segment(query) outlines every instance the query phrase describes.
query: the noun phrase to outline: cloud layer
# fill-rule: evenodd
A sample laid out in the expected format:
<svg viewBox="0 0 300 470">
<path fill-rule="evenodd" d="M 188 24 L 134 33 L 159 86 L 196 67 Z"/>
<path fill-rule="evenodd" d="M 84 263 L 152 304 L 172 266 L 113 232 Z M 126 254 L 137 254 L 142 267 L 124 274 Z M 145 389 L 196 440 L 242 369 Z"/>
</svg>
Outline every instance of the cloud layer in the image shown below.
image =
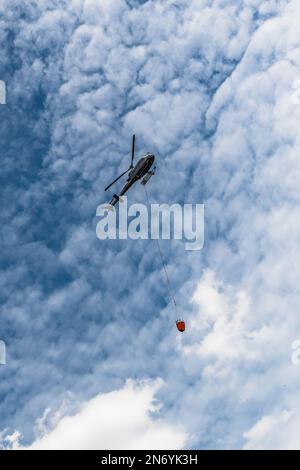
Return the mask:
<svg viewBox="0 0 300 470">
<path fill-rule="evenodd" d="M 4 49 L 0 61 L 1 78 L 7 83 L 7 104 L 1 107 L 1 136 L 4 150 L 0 177 L 3 226 L 1 242 L 1 337 L 8 345 L 8 366 L 0 371 L 1 427 L 14 444 L 22 434 L 21 445 L 85 446 L 87 441 L 69 443 L 62 436 L 72 420 L 87 421 L 87 436 L 101 425 L 88 418 L 91 409 L 101 414 L 104 401 L 119 398 L 124 405 L 143 392 L 122 388 L 129 377 L 135 380 L 163 378 L 164 388 L 148 390 L 137 413 L 137 422 L 144 427 L 143 438 L 154 443 L 162 434 L 176 446 L 223 448 L 299 446 L 293 424 L 287 438 L 280 441 L 278 428 L 296 422 L 297 368 L 290 362 L 291 344 L 300 334 L 298 281 L 299 277 L 298 141 L 299 106 L 294 105 L 292 83 L 299 76 L 298 1 L 246 1 L 242 4 L 221 0 L 142 2 L 80 0 L 40 2 L 1 1 L 0 34 Z M 105 200 L 102 188 L 127 162 L 133 128 L 137 135 L 138 154 L 151 149 L 160 161 L 158 174 L 151 181 L 151 198 L 156 202 L 205 202 L 205 247 L 199 254 L 186 253 L 179 242 L 161 243 L 178 303 L 188 326 L 186 335 L 178 336 L 174 327 L 175 314 L 169 304 L 162 271 L 152 241 L 98 241 L 95 234 L 97 205 Z M 50 434 L 42 440 L 34 425 L 47 409 L 58 410 L 69 390 L 75 402 L 87 403 L 83 411 L 61 420 Z M 143 446 L 128 416 L 126 422 L 132 432 L 130 440 L 117 440 L 120 448 Z M 148 405 L 155 393 L 162 407 L 153 420 L 147 417 Z M 143 201 L 143 192 L 139 186 L 130 192 L 131 201 Z M 183 430 L 174 438 L 174 429 L 180 424 Z M 101 440 L 93 443 L 98 449 L 107 444 Z"/>
<path fill-rule="evenodd" d="M 61 416 L 63 409 L 53 414 L 50 409 L 46 410 L 42 418 L 38 420 L 37 432 L 40 437 L 27 448 L 34 450 L 51 450 L 55 449 L 70 450 L 136 449 L 178 449 L 183 448 L 188 436 L 180 426 L 169 425 L 161 420 L 150 417 L 159 411 L 159 404 L 154 401 L 155 392 L 161 385 L 160 381 L 138 384 L 129 381 L 122 389 L 105 394 L 101 394 L 95 397 L 88 402 L 81 405 L 79 411 L 71 416 Z M 5 438 L 5 446 L 16 449 L 22 449 L 19 443 L 20 435 L 16 433 Z"/>
</svg>

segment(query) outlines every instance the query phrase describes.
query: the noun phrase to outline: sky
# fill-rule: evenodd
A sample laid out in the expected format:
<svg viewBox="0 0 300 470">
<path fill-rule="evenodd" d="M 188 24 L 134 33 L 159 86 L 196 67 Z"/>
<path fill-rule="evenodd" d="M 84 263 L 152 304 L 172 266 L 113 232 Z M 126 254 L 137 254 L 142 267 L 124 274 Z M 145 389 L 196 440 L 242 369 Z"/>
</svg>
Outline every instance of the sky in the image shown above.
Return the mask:
<svg viewBox="0 0 300 470">
<path fill-rule="evenodd" d="M 299 243 L 299 141 L 300 95 L 297 91 L 300 78 L 299 2 L 295 0 L 163 0 L 55 0 L 41 1 L 0 0 L 0 79 L 6 84 L 6 104 L 0 104 L 1 167 L 0 338 L 6 345 L 6 365 L 0 365 L 0 444 L 1 448 L 158 449 L 300 449 L 299 364 L 291 359 L 300 338 Z M 153 240 L 99 240 L 96 236 L 96 208 L 108 198 L 102 189 L 128 164 L 132 132 L 136 132 L 136 155 L 151 151 L 157 158 L 157 173 L 147 185 L 152 202 L 205 204 L 205 241 L 202 251 L 187 252 L 181 239 L 160 242 L 179 310 L 188 327 L 183 335 L 177 331 L 160 260 Z M 147 202 L 140 184 L 128 192 L 128 202 Z"/>
</svg>

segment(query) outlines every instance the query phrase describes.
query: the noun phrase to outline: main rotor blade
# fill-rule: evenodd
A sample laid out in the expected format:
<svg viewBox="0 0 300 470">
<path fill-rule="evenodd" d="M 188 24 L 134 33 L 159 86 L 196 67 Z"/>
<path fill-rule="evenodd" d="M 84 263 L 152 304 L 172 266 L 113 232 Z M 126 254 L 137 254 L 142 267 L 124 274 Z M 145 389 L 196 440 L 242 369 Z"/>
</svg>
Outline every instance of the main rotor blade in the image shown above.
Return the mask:
<svg viewBox="0 0 300 470">
<path fill-rule="evenodd" d="M 132 168 L 129 168 L 120 175 L 111 183 L 106 187 L 104 191 L 108 190 L 112 185 L 116 182 L 130 170 Z"/>
<path fill-rule="evenodd" d="M 133 134 L 132 141 L 132 148 L 131 163 L 131 168 L 133 167 L 133 163 L 135 150 L 135 134 Z"/>
</svg>

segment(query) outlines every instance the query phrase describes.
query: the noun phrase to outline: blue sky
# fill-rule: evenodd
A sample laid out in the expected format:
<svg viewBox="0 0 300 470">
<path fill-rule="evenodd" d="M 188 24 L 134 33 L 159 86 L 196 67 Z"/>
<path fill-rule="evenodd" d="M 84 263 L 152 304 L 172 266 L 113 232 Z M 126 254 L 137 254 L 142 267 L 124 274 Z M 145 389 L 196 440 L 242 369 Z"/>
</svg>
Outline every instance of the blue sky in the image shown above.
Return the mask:
<svg viewBox="0 0 300 470">
<path fill-rule="evenodd" d="M 300 336 L 298 275 L 299 197 L 297 148 L 299 107 L 292 103 L 292 84 L 299 76 L 298 1 L 246 1 L 242 3 L 228 0 L 168 1 L 81 0 L 41 2 L 0 1 L 0 79 L 7 83 L 7 104 L 0 107 L 2 153 L 1 166 L 1 316 L 0 337 L 7 344 L 7 365 L 0 368 L 0 435 L 3 446 L 73 447 L 113 448 L 112 440 L 121 425 L 114 416 L 115 403 L 121 403 L 122 429 L 114 445 L 121 448 L 153 447 L 196 448 L 266 448 L 300 446 L 295 427 L 300 411 L 297 402 L 299 369 L 291 363 L 291 343 Z M 181 337 L 173 326 L 175 321 L 155 245 L 151 240 L 99 241 L 96 237 L 96 207 L 107 199 L 102 189 L 127 164 L 132 131 L 137 135 L 137 155 L 151 150 L 158 158 L 158 172 L 148 185 L 152 201 L 160 203 L 188 202 L 205 204 L 205 245 L 201 252 L 186 252 L 181 241 L 161 243 L 181 312 L 189 327 Z M 68 427 L 71 417 L 85 431 L 70 444 Z M 144 202 L 144 194 L 139 185 L 129 193 L 129 202 Z"/>
</svg>

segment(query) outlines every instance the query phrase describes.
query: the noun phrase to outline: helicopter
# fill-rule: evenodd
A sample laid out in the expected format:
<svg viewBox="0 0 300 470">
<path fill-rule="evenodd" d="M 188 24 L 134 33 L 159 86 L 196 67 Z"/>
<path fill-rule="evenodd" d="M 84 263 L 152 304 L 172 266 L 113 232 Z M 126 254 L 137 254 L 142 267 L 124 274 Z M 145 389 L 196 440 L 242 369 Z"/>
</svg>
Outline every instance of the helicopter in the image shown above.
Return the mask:
<svg viewBox="0 0 300 470">
<path fill-rule="evenodd" d="M 142 185 L 146 185 L 149 180 L 155 173 L 156 167 L 151 168 L 155 160 L 155 156 L 149 152 L 144 156 L 138 160 L 138 161 L 135 165 L 133 164 L 135 151 L 135 134 L 133 134 L 132 139 L 132 143 L 131 162 L 129 168 L 120 175 L 105 188 L 105 192 L 122 177 L 128 172 L 128 176 L 126 182 L 119 194 L 120 195 L 114 194 L 108 206 L 115 206 L 119 201 L 122 202 L 122 197 L 136 181 L 142 179 L 141 182 Z"/>
<path fill-rule="evenodd" d="M 146 155 L 139 159 L 135 165 L 133 165 L 135 149 L 135 134 L 132 135 L 132 145 L 131 160 L 129 168 L 120 175 L 105 188 L 106 191 L 121 178 L 128 173 L 128 176 L 125 184 L 119 194 L 120 195 L 114 194 L 108 206 L 105 207 L 110 210 L 114 210 L 113 208 L 118 202 L 122 202 L 122 197 L 136 181 L 141 180 L 141 184 L 145 186 L 149 180 L 155 173 L 155 165 L 151 171 L 155 158 L 154 154 L 148 152 Z M 177 310 L 177 305 L 171 290 L 167 271 L 159 244 L 158 240 L 156 239 L 161 260 L 167 280 L 170 296 L 173 301 L 176 312 Z M 177 319 L 176 324 L 177 330 L 182 333 L 186 330 L 186 326 L 184 319 Z"/>
</svg>

